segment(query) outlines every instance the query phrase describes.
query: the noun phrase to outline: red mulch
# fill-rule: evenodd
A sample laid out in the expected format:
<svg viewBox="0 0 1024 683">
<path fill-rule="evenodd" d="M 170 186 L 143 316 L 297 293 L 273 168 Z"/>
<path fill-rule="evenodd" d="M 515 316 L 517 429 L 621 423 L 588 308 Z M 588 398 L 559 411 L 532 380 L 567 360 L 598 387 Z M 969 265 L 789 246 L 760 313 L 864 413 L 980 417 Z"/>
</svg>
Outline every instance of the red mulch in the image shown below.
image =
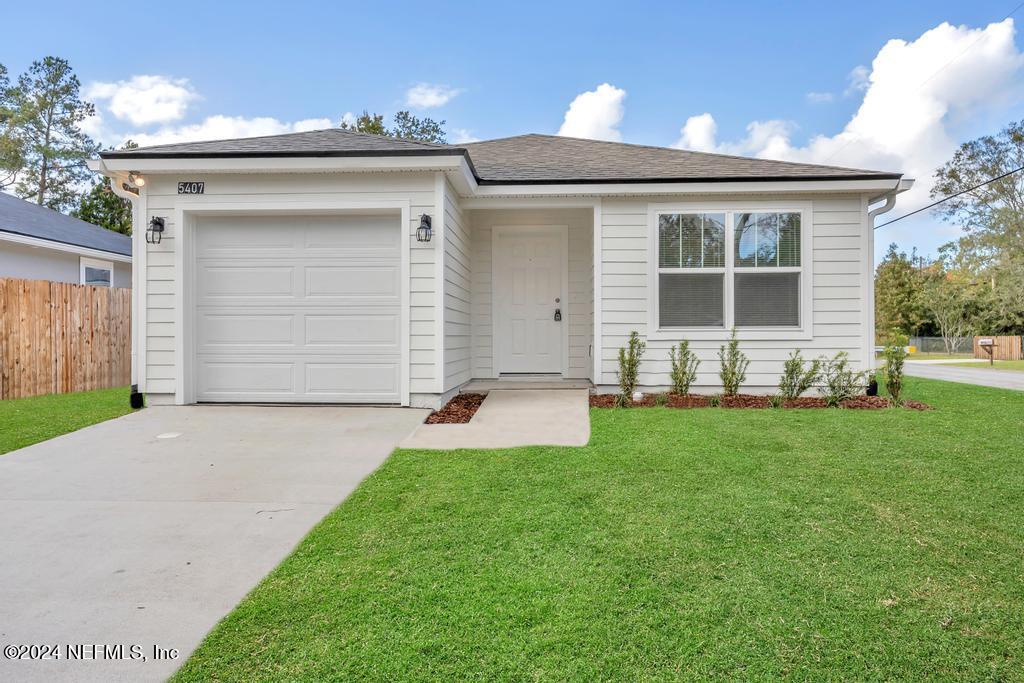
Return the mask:
<svg viewBox="0 0 1024 683">
<path fill-rule="evenodd" d="M 850 399 L 839 402 L 841 407 L 849 409 L 878 409 L 890 407 L 890 400 L 881 396 L 871 396 L 863 395 Z"/>
<path fill-rule="evenodd" d="M 826 408 L 827 406 L 825 399 L 818 397 L 798 397 L 798 398 L 786 400 L 782 403 L 784 408 L 797 409 Z"/>
<path fill-rule="evenodd" d="M 669 394 L 666 406 L 672 408 L 699 408 L 708 407 L 710 403 L 708 397 L 694 394 L 684 396 L 675 394 Z"/>
<path fill-rule="evenodd" d="M 747 395 L 739 394 L 734 396 L 722 396 L 720 403 L 721 407 L 726 408 L 749 408 L 762 409 L 771 407 L 770 397 L 762 395 Z"/>
<path fill-rule="evenodd" d="M 922 402 L 914 400 L 903 400 L 902 406 L 907 409 L 924 411 L 927 410 L 932 410 L 931 406 Z"/>
<path fill-rule="evenodd" d="M 439 410 L 430 414 L 425 421 L 426 424 L 457 424 L 468 423 L 483 402 L 486 396 L 482 394 L 469 393 L 457 395 Z"/>
<path fill-rule="evenodd" d="M 616 396 L 615 394 L 591 394 L 589 398 L 590 407 L 595 408 L 614 408 Z"/>
</svg>

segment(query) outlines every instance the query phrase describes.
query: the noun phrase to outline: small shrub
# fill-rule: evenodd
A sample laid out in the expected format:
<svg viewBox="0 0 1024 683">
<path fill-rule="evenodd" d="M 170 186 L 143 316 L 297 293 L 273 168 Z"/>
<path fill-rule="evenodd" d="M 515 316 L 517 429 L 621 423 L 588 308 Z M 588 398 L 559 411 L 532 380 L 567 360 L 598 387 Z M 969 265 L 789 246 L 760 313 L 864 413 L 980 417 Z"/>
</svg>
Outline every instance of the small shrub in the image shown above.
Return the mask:
<svg viewBox="0 0 1024 683">
<path fill-rule="evenodd" d="M 671 346 L 669 354 L 671 363 L 670 377 L 672 389 L 672 393 L 684 396 L 689 394 L 690 387 L 695 380 L 700 362 L 694 353 L 688 349 L 689 342 L 684 340 L 678 343 L 678 353 L 675 345 Z"/>
<path fill-rule="evenodd" d="M 645 342 L 640 339 L 637 331 L 632 331 L 626 347 L 621 347 L 618 352 L 618 362 L 619 366 L 618 375 L 620 392 L 618 402 L 625 406 L 630 404 L 637 385 L 638 370 L 641 359 L 646 347 Z"/>
<path fill-rule="evenodd" d="M 828 407 L 839 407 L 842 401 L 853 398 L 862 392 L 867 382 L 868 372 L 856 372 L 850 368 L 848 353 L 840 351 L 830 360 L 825 359 L 822 363 L 823 395 Z"/>
<path fill-rule="evenodd" d="M 778 393 L 773 395 L 769 396 L 769 403 L 772 408 L 782 408 L 784 404 L 784 397 Z"/>
<path fill-rule="evenodd" d="M 615 396 L 614 407 L 617 408 L 625 408 L 630 407 L 632 400 L 622 394 L 618 394 Z"/>
<path fill-rule="evenodd" d="M 654 395 L 654 402 L 655 406 L 663 407 L 667 405 L 668 401 L 668 394 L 664 393 L 659 393 Z"/>
<path fill-rule="evenodd" d="M 722 398 L 720 394 L 713 394 L 708 397 L 708 405 L 711 407 L 716 407 L 716 408 L 721 406 L 721 398 Z"/>
<path fill-rule="evenodd" d="M 885 359 L 884 370 L 886 388 L 891 398 L 892 406 L 898 406 L 902 404 L 903 376 L 904 364 L 908 354 L 906 350 L 907 338 L 900 334 L 894 334 L 883 350 L 883 355 Z"/>
<path fill-rule="evenodd" d="M 806 366 L 799 349 L 791 353 L 784 365 L 784 371 L 779 383 L 779 387 L 782 398 L 788 400 L 797 398 L 813 386 L 819 381 L 821 373 L 821 361 L 816 359 L 811 362 L 810 366 Z"/>
<path fill-rule="evenodd" d="M 720 347 L 718 354 L 721 364 L 720 377 L 723 387 L 723 396 L 735 396 L 738 392 L 739 388 L 746 378 L 746 370 L 749 365 L 749 361 L 739 348 L 735 327 L 732 329 L 730 340 L 727 345 Z"/>
</svg>

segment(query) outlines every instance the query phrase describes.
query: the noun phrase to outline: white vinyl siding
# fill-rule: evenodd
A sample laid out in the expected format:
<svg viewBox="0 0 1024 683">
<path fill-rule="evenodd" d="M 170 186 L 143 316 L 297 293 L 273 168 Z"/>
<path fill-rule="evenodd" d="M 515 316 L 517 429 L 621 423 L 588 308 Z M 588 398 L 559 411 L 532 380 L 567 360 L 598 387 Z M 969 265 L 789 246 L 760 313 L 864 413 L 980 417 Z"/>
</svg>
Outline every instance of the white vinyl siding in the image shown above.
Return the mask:
<svg viewBox="0 0 1024 683">
<path fill-rule="evenodd" d="M 492 230 L 494 226 L 568 225 L 568 304 L 563 310 L 563 323 L 568 325 L 569 352 L 568 378 L 589 378 L 592 373 L 591 347 L 593 335 L 593 255 L 592 241 L 593 211 L 589 209 L 519 209 L 513 210 L 476 210 L 471 213 L 472 293 L 472 338 L 473 360 L 472 373 L 475 378 L 496 378 L 493 356 L 492 281 Z"/>
<path fill-rule="evenodd" d="M 444 288 L 443 292 L 444 318 L 444 391 L 451 390 L 472 378 L 471 357 L 471 239 L 469 225 L 458 198 L 450 184 L 445 179 L 443 184 L 444 240 Z"/>
<path fill-rule="evenodd" d="M 812 245 L 803 255 L 812 259 L 810 330 L 808 338 L 741 339 L 740 347 L 751 361 L 744 389 L 770 391 L 777 385 L 783 362 L 793 348 L 801 348 L 807 358 L 829 355 L 846 350 L 859 367 L 869 363 L 868 334 L 870 297 L 863 284 L 870 281 L 872 255 L 867 252 L 870 235 L 864 235 L 867 226 L 865 197 L 850 194 L 821 197 L 795 196 L 784 201 L 809 203 L 813 227 Z M 650 202 L 645 198 L 629 199 L 605 198 L 602 203 L 601 236 L 602 263 L 601 320 L 602 343 L 600 373 L 594 384 L 613 385 L 616 381 L 616 354 L 634 329 L 644 336 L 649 335 L 649 269 L 657 264 L 647 262 Z M 714 391 L 719 385 L 717 352 L 723 339 L 695 339 L 684 331 L 648 339 L 648 348 L 640 367 L 640 384 L 646 386 L 666 386 L 669 372 L 668 348 L 678 339 L 687 338 L 701 361 L 696 390 Z M 782 199 L 769 195 L 758 198 L 733 198 L 748 205 L 761 200 L 778 205 Z M 679 197 L 677 201 L 694 203 L 693 197 Z M 672 204 L 673 198 L 659 199 L 655 203 Z"/>
<path fill-rule="evenodd" d="M 165 217 L 166 225 L 161 244 L 146 244 L 145 274 L 147 290 L 145 306 L 145 383 L 142 390 L 148 394 L 174 394 L 176 389 L 175 344 L 175 257 L 176 235 L 175 214 L 178 206 L 177 183 L 184 180 L 205 179 L 205 195 L 198 200 L 240 203 L 279 200 L 284 209 L 289 202 L 325 200 L 361 202 L 388 201 L 410 201 L 410 223 L 405 230 L 410 256 L 410 392 L 415 393 L 437 393 L 434 291 L 436 243 L 418 244 L 414 235 L 421 214 L 435 214 L 434 173 L 407 173 L 267 174 L 228 174 L 196 173 L 166 176 L 150 175 L 143 198 L 146 205 L 145 223 L 155 216 Z M 198 199 L 185 196 L 190 202 Z"/>
</svg>

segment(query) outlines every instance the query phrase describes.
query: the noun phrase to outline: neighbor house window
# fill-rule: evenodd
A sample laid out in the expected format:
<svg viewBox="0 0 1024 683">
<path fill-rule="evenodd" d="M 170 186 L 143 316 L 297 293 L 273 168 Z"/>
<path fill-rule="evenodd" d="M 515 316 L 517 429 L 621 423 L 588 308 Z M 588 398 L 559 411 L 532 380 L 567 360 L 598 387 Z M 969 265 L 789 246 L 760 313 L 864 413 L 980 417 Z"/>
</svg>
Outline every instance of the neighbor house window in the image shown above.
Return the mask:
<svg viewBox="0 0 1024 683">
<path fill-rule="evenodd" d="M 109 287 L 113 287 L 113 267 L 112 262 L 98 260 L 83 257 L 80 261 L 80 283 L 86 285 Z"/>
<path fill-rule="evenodd" d="M 796 328 L 800 326 L 803 279 L 803 213 L 799 211 L 696 211 L 657 213 L 657 328 L 662 329 L 693 328 Z"/>
</svg>

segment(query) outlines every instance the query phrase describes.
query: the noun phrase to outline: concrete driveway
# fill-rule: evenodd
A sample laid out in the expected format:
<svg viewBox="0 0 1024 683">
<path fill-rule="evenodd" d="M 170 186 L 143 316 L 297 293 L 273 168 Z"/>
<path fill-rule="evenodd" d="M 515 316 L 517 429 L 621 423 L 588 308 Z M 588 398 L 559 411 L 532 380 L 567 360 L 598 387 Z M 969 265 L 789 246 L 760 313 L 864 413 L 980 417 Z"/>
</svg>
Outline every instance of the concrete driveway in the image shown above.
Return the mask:
<svg viewBox="0 0 1024 683">
<path fill-rule="evenodd" d="M 423 421 L 429 411 L 383 408 L 201 406 L 151 408 L 8 454 L 0 457 L 0 647 L 0 680 L 164 680 L 200 642 L 206 633 L 324 517 L 388 456 L 393 447 Z M 10 645 L 57 647 L 60 660 L 11 661 Z M 48 654 L 39 650 L 25 653 L 29 658 Z"/>
<path fill-rule="evenodd" d="M 992 369 L 983 367 L 972 367 L 954 366 L 942 364 L 927 364 L 916 362 L 906 362 L 905 367 L 905 373 L 911 376 L 987 386 L 991 387 L 1024 391 L 1024 372 Z"/>
</svg>

